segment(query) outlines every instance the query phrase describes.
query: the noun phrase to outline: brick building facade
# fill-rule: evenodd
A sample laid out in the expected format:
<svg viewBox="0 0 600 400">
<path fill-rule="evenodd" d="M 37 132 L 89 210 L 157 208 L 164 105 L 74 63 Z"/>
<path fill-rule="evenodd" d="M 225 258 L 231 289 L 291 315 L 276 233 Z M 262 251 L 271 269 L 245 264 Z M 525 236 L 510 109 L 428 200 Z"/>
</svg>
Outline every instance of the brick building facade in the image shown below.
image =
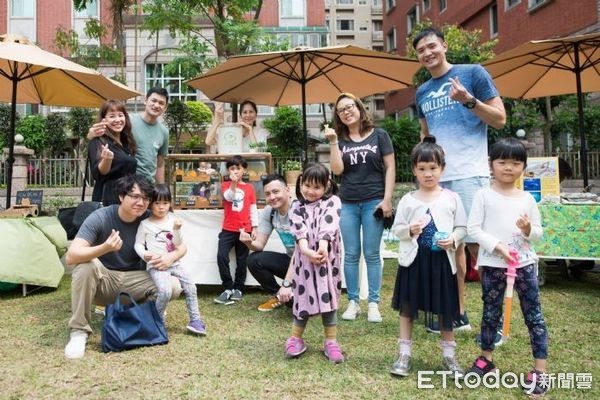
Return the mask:
<svg viewBox="0 0 600 400">
<path fill-rule="evenodd" d="M 482 31 L 482 41 L 498 38 L 498 44 L 495 48 L 495 53 L 499 54 L 530 40 L 541 39 L 593 32 L 600 30 L 600 0 L 465 0 L 461 1 L 441 0 L 384 0 L 384 11 L 383 28 L 385 37 L 386 51 L 392 50 L 402 55 L 406 54 L 408 44 L 406 39 L 414 24 L 427 18 L 437 26 L 448 24 L 455 24 L 469 30 L 478 29 Z M 414 89 L 407 89 L 386 95 L 386 115 L 392 115 L 405 112 L 414 104 Z"/>
</svg>

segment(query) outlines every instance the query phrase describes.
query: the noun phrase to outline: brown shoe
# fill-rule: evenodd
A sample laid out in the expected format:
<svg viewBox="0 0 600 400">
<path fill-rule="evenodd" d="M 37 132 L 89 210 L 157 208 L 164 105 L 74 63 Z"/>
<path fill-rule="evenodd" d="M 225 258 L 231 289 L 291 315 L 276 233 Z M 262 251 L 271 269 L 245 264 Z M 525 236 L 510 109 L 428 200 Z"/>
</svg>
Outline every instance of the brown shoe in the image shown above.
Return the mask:
<svg viewBox="0 0 600 400">
<path fill-rule="evenodd" d="M 258 307 L 258 311 L 265 312 L 271 311 L 283 305 L 283 303 L 275 296 L 274 296 L 270 298 L 265 302 Z"/>
</svg>

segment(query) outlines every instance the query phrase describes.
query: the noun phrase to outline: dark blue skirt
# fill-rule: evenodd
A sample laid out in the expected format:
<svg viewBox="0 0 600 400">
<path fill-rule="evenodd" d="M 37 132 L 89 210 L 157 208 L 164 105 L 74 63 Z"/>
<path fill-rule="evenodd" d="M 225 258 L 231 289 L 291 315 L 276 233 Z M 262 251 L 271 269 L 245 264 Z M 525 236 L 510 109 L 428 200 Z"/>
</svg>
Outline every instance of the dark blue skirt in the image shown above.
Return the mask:
<svg viewBox="0 0 600 400">
<path fill-rule="evenodd" d="M 439 316 L 442 330 L 452 330 L 452 322 L 459 317 L 459 310 L 457 276 L 453 274 L 446 251 L 433 251 L 428 247 L 420 246 L 414 262 L 408 267 L 399 266 L 398 268 L 392 301 L 392 307 L 403 315 L 407 315 L 413 320 L 418 319 L 418 311 L 430 312 Z"/>
</svg>

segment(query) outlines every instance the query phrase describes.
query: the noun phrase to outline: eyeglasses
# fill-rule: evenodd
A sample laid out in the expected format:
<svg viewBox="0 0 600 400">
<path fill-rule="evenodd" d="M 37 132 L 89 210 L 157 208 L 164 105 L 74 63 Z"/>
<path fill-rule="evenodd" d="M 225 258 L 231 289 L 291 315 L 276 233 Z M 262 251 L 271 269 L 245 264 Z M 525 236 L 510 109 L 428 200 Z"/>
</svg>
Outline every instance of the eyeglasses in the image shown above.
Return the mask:
<svg viewBox="0 0 600 400">
<path fill-rule="evenodd" d="M 355 107 L 355 103 L 350 103 L 343 107 L 337 108 L 336 109 L 337 114 L 340 115 L 344 113 L 345 112 L 351 112 Z"/>
<path fill-rule="evenodd" d="M 135 194 L 127 193 L 126 195 L 128 196 L 136 202 L 140 200 L 144 203 L 148 203 L 150 202 L 150 198 L 144 196 L 139 194 Z"/>
</svg>

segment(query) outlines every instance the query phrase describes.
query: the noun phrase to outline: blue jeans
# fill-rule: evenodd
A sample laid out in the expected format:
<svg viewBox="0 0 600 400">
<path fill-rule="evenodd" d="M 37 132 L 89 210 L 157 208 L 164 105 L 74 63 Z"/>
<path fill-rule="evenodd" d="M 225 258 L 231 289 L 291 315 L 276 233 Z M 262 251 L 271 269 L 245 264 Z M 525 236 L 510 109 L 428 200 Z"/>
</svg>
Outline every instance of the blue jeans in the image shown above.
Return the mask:
<svg viewBox="0 0 600 400">
<path fill-rule="evenodd" d="M 481 189 L 490 187 L 490 177 L 478 176 L 468 178 L 450 181 L 440 182 L 440 186 L 446 189 L 453 191 L 459 195 L 467 216 L 469 216 L 473 200 L 475 193 Z M 463 240 L 467 243 L 473 243 L 475 242 L 469 235 Z"/>
<path fill-rule="evenodd" d="M 382 278 L 382 266 L 380 252 L 380 248 L 383 231 L 383 220 L 378 220 L 373 216 L 376 206 L 382 199 L 375 199 L 356 203 L 342 202 L 340 226 L 344 247 L 344 272 L 349 300 L 359 301 L 359 262 L 361 251 L 361 242 L 360 234 L 362 225 L 362 248 L 367 268 L 368 292 L 368 302 L 379 303 Z"/>
</svg>

